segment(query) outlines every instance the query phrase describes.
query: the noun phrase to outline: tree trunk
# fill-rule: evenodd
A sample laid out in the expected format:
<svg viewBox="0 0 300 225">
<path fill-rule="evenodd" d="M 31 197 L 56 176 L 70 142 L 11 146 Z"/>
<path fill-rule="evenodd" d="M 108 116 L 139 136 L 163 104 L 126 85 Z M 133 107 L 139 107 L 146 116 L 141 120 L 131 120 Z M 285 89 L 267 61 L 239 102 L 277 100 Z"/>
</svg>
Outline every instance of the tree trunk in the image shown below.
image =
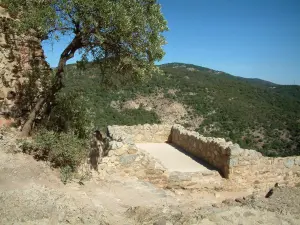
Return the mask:
<svg viewBox="0 0 300 225">
<path fill-rule="evenodd" d="M 32 128 L 34 122 L 36 117 L 39 113 L 45 103 L 49 103 L 55 100 L 55 95 L 63 86 L 62 82 L 64 69 L 68 60 L 74 57 L 75 52 L 79 49 L 83 47 L 82 40 L 80 34 L 76 34 L 76 35 L 72 41 L 66 48 L 61 55 L 58 65 L 54 83 L 49 91 L 39 98 L 35 106 L 30 113 L 25 123 L 22 128 L 21 136 L 23 137 L 27 137 L 30 135 Z"/>
<path fill-rule="evenodd" d="M 37 115 L 44 104 L 46 99 L 42 97 L 42 98 L 39 99 L 34 108 L 30 113 L 24 125 L 23 126 L 21 134 L 22 137 L 26 137 L 29 136 L 32 128 L 32 126 Z"/>
</svg>

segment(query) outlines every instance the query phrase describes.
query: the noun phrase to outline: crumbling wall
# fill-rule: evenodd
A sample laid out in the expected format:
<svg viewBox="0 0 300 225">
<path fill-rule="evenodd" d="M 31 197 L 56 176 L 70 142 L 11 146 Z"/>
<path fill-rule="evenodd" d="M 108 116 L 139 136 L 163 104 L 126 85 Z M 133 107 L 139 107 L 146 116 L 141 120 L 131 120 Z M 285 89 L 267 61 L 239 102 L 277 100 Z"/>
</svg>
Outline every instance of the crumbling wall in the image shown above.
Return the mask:
<svg viewBox="0 0 300 225">
<path fill-rule="evenodd" d="M 234 149 L 231 150 L 230 163 L 230 178 L 242 184 L 252 184 L 257 187 L 262 186 L 270 186 L 275 183 L 284 184 L 290 186 L 300 183 L 300 156 L 288 157 L 265 157 L 260 153 L 254 150 L 243 149 L 236 145 Z"/>
<path fill-rule="evenodd" d="M 166 142 L 170 141 L 170 137 L 172 125 L 158 124 L 151 125 L 149 124 L 144 124 L 146 125 L 126 126 L 108 126 L 107 133 L 108 131 L 108 136 L 115 141 L 128 143 L 132 144 L 137 143 L 146 143 L 144 142 L 157 143 Z"/>
<path fill-rule="evenodd" d="M 183 127 L 179 125 L 175 125 L 172 127 L 171 138 L 172 143 L 183 148 L 187 152 L 194 156 L 206 161 L 211 165 L 218 169 L 225 178 L 228 178 L 229 174 L 229 165 L 230 147 L 233 143 L 226 142 L 225 139 L 205 137 L 196 132 L 188 131 Z"/>
<path fill-rule="evenodd" d="M 176 183 L 172 181 L 173 175 L 164 171 L 165 178 L 164 185 L 173 187 L 179 184 L 183 188 L 199 186 L 209 188 L 218 187 L 227 190 L 262 190 L 266 191 L 276 183 L 292 186 L 300 183 L 300 156 L 290 157 L 277 157 L 279 158 L 264 157 L 261 153 L 254 150 L 244 149 L 238 145 L 221 138 L 205 137 L 196 132 L 189 131 L 179 125 L 169 126 L 171 125 L 148 125 L 128 126 L 109 126 L 107 131 L 110 139 L 110 145 L 111 153 L 124 152 L 123 148 L 136 149 L 135 143 L 150 142 L 170 142 L 180 147 L 188 153 L 205 161 L 217 168 L 226 179 L 220 180 L 220 175 L 213 174 L 207 175 L 185 173 L 180 175 L 184 179 L 191 178 L 190 183 L 185 183 L 176 176 Z M 196 185 L 192 185 L 193 181 Z"/>
<path fill-rule="evenodd" d="M 225 139 L 219 138 L 205 137 L 196 132 L 187 131 L 181 125 L 174 125 L 172 129 L 171 141 L 182 148 L 189 153 L 206 161 L 220 170 L 224 177 L 230 179 L 237 184 L 241 186 L 245 186 L 254 185 L 258 187 L 264 186 L 268 187 L 276 183 L 280 183 L 293 186 L 295 184 L 300 183 L 300 156 L 288 157 L 282 157 L 272 158 L 263 156 L 261 153 L 254 150 L 244 149 L 237 144 L 233 144 L 232 142 L 226 142 Z"/>
<path fill-rule="evenodd" d="M 42 73 L 48 73 L 49 75 L 50 68 L 45 59 L 43 50 L 41 45 L 41 41 L 33 30 L 25 34 L 20 34 L 13 28 L 12 24 L 15 20 L 11 18 L 5 9 L 0 6 L 0 114 L 9 114 L 12 110 L 18 100 L 21 101 L 21 96 L 18 96 L 24 88 L 26 81 L 28 81 L 28 74 L 37 69 Z M 34 95 L 38 95 L 38 90 L 31 90 L 35 91 Z M 20 105 L 25 103 L 23 102 L 19 102 Z M 36 85 L 39 85 L 36 79 Z"/>
<path fill-rule="evenodd" d="M 196 188 L 205 190 L 210 189 L 221 188 L 223 180 L 216 170 L 201 172 L 170 172 L 165 169 L 162 163 L 146 152 L 136 146 L 135 143 L 154 143 L 171 142 L 171 133 L 172 125 L 158 124 L 151 125 L 147 124 L 143 125 L 129 126 L 108 126 L 107 131 L 107 135 L 109 139 L 109 150 L 108 157 L 103 158 L 103 162 L 109 161 L 120 167 L 126 174 L 130 174 L 131 176 L 135 176 L 139 179 L 150 182 L 160 187 L 175 189 L 179 188 L 190 189 Z"/>
</svg>

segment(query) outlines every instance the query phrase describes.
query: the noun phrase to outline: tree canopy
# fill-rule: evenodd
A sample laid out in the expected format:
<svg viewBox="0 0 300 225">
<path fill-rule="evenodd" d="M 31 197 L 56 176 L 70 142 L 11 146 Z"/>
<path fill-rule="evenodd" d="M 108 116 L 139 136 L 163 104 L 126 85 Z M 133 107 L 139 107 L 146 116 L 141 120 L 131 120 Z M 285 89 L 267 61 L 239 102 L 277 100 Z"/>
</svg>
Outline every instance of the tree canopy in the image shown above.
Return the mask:
<svg viewBox="0 0 300 225">
<path fill-rule="evenodd" d="M 154 61 L 161 60 L 164 55 L 162 45 L 166 44 L 162 33 L 167 30 L 167 24 L 162 14 L 160 5 L 154 0 L 48 0 L 33 0 L 29 1 L 19 0 L 2 0 L 3 4 L 7 6 L 12 15 L 16 15 L 20 19 L 22 28 L 27 30 L 32 28 L 39 32 L 43 39 L 58 39 L 63 35 L 73 36 L 75 40 L 70 48 L 66 52 L 67 59 L 72 57 L 77 50 L 82 50 L 83 56 L 91 56 L 95 59 L 105 61 L 108 65 L 112 62 L 117 72 L 125 72 L 130 71 L 140 76 L 154 69 Z"/>
<path fill-rule="evenodd" d="M 25 31 L 33 29 L 37 32 L 43 40 L 48 39 L 58 39 L 65 35 L 72 37 L 72 40 L 62 52 L 56 72 L 56 78 L 52 87 L 37 104 L 34 111 L 29 117 L 33 119 L 37 113 L 46 102 L 46 99 L 50 99 L 63 87 L 62 83 L 64 68 L 68 60 L 74 57 L 75 52 L 79 51 L 84 59 L 91 58 L 99 63 L 104 72 L 107 67 L 111 72 L 109 76 L 116 74 L 122 79 L 126 77 L 131 80 L 141 79 L 158 68 L 154 65 L 155 61 L 161 60 L 164 55 L 162 47 L 166 42 L 162 32 L 168 31 L 167 23 L 162 14 L 160 5 L 154 0 L 1 0 L 1 4 L 7 8 L 12 16 L 16 17 L 20 22 L 18 25 L 20 30 Z M 103 82 L 111 77 L 104 76 Z"/>
</svg>

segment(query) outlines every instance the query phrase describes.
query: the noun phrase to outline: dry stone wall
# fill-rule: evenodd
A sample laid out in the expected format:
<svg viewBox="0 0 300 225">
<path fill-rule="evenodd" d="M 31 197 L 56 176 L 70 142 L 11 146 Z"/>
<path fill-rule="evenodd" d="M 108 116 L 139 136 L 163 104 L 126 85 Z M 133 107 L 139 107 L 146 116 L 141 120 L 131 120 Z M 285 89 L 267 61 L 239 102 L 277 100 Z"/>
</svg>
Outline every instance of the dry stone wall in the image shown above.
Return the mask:
<svg viewBox="0 0 300 225">
<path fill-rule="evenodd" d="M 107 131 L 108 135 L 111 139 L 113 144 L 117 147 L 121 147 L 123 142 L 124 143 L 128 144 L 141 143 L 147 143 L 145 142 L 156 143 L 166 142 L 170 141 L 170 137 L 172 125 L 162 125 L 154 124 L 155 125 L 146 124 L 144 125 L 128 126 L 108 126 Z"/>
<path fill-rule="evenodd" d="M 5 9 L 0 6 L 0 114 L 9 113 L 16 102 L 23 85 L 28 79 L 26 75 L 31 72 L 34 68 L 38 68 L 41 73 L 50 71 L 50 66 L 46 63 L 40 39 L 36 37 L 36 33 L 32 30 L 26 34 L 18 34 L 13 28 L 12 24 L 15 20 L 11 18 Z"/>
<path fill-rule="evenodd" d="M 229 175 L 229 166 L 230 146 L 233 144 L 224 140 L 226 139 L 205 137 L 196 132 L 186 130 L 181 125 L 175 125 L 172 127 L 171 138 L 172 143 L 183 148 L 187 152 L 194 156 L 206 161 L 211 165 L 218 169 L 226 179 Z"/>
<path fill-rule="evenodd" d="M 210 182 L 219 181 L 214 185 L 228 190 L 241 188 L 242 189 L 253 189 L 266 190 L 271 187 L 276 183 L 292 186 L 296 184 L 300 183 L 300 156 L 290 157 L 281 157 L 277 158 L 265 157 L 260 153 L 254 150 L 243 149 L 237 144 L 230 142 L 226 142 L 225 139 L 219 138 L 205 137 L 196 132 L 189 131 L 179 125 L 169 126 L 171 125 L 140 125 L 136 126 L 108 126 L 108 135 L 110 139 L 111 149 L 117 152 L 125 147 L 131 149 L 136 147 L 134 143 L 149 142 L 170 142 L 180 147 L 188 153 L 205 161 L 219 170 L 219 171 L 226 179 L 221 180 L 214 174 L 211 178 Z M 174 176 L 171 174 L 166 175 L 166 171 L 163 171 L 167 178 L 166 185 L 174 186 L 179 185 L 187 187 L 185 183 L 178 178 L 175 183 L 172 181 L 173 177 L 188 177 L 196 182 L 198 186 L 205 185 L 204 176 L 197 174 L 190 175 L 184 174 Z M 191 185 L 190 180 L 187 184 Z"/>
<path fill-rule="evenodd" d="M 276 183 L 283 184 L 290 186 L 300 183 L 300 156 L 288 157 L 278 157 L 274 158 L 262 156 L 260 153 L 253 150 L 243 149 L 236 145 L 236 148 L 231 150 L 230 163 L 230 178 L 236 181 L 241 184 L 247 184 L 252 183 L 255 187 L 264 186 L 269 186 Z"/>
<path fill-rule="evenodd" d="M 159 125 L 155 124 L 154 125 L 144 124 L 146 125 L 128 126 L 109 126 L 107 130 L 107 135 L 110 140 L 109 143 L 109 149 L 108 156 L 104 158 L 101 166 L 101 171 L 106 170 L 111 167 L 112 164 L 126 174 L 151 183 L 159 187 L 174 189 L 201 189 L 205 190 L 209 189 L 213 190 L 216 188 L 220 188 L 224 179 L 222 179 L 216 170 L 201 172 L 169 172 L 160 161 L 154 158 L 148 153 L 136 147 L 135 143 L 152 143 L 171 142 L 171 132 L 172 126 L 163 124 Z"/>
<path fill-rule="evenodd" d="M 240 185 L 245 185 L 246 186 L 250 184 L 258 187 L 264 186 L 268 187 L 273 184 L 280 183 L 288 185 L 293 185 L 300 182 L 300 156 L 290 157 L 280 157 L 274 158 L 268 157 L 264 157 L 261 153 L 254 150 L 242 149 L 238 144 L 234 144 L 231 142 L 227 142 L 223 139 L 219 138 L 205 137 L 196 132 L 187 131 L 181 125 L 174 125 L 172 129 L 171 139 L 172 143 L 178 145 L 191 154 L 204 160 L 215 167 L 220 170 L 225 178 L 229 178 L 233 181 Z"/>
</svg>

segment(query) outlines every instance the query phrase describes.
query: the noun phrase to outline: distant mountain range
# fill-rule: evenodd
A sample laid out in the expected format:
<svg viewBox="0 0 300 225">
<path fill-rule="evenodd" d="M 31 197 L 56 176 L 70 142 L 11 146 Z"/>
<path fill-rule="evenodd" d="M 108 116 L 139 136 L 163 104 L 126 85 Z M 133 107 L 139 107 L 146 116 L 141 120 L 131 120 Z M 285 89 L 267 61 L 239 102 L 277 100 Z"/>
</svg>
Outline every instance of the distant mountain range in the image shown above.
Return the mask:
<svg viewBox="0 0 300 225">
<path fill-rule="evenodd" d="M 191 64 L 179 63 L 173 62 L 175 63 L 168 63 L 160 65 L 160 67 L 164 68 L 165 67 L 187 67 L 197 69 L 198 71 L 211 72 L 218 74 L 225 75 L 233 76 L 227 73 L 220 71 L 211 69 L 204 67 Z M 266 86 L 277 86 L 278 84 L 273 83 L 269 81 L 264 80 L 257 78 L 246 78 L 238 76 L 234 76 L 234 77 L 244 80 L 250 83 L 250 84 L 254 84 Z"/>
</svg>

